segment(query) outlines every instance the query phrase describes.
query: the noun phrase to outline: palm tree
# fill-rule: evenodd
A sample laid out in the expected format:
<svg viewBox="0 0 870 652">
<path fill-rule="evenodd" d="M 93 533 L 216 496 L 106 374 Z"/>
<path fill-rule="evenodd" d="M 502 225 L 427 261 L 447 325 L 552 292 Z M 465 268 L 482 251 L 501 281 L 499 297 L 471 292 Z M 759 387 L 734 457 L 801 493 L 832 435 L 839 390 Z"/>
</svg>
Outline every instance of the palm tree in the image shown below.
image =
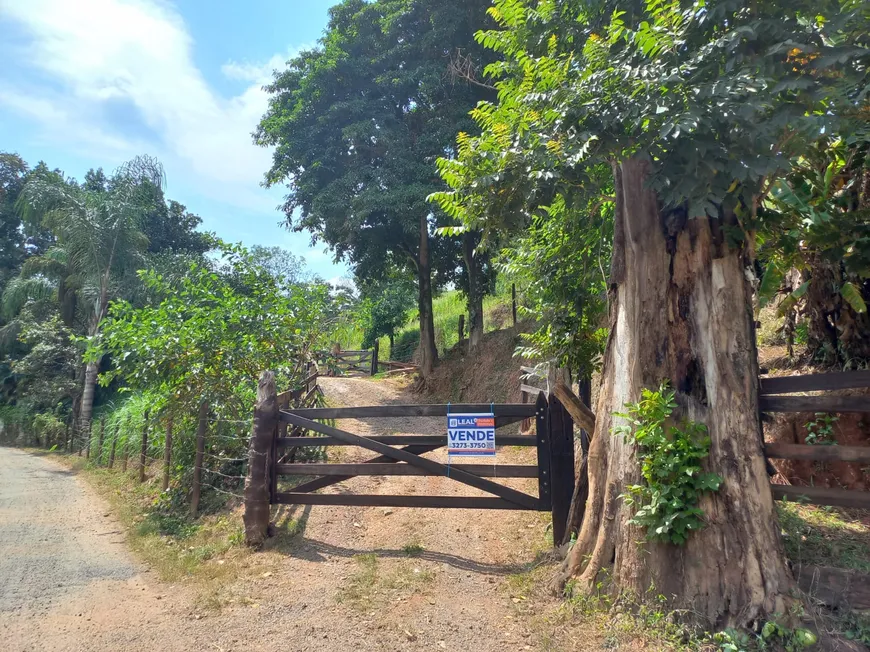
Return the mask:
<svg viewBox="0 0 870 652">
<path fill-rule="evenodd" d="M 161 163 L 149 157 L 137 157 L 119 168 L 103 188 L 84 188 L 74 183 L 58 182 L 56 178 L 35 175 L 25 186 L 18 201 L 24 220 L 39 222 L 57 237 L 57 245 L 23 269 L 22 285 L 29 279 L 34 290 L 48 278 L 58 279 L 58 298 L 62 307 L 69 290 L 74 291 L 77 304 L 84 314 L 88 338 L 99 336 L 101 324 L 107 314 L 109 303 L 120 280 L 136 268 L 149 242 L 140 229 L 147 214 L 154 204 L 155 190 L 162 191 L 165 177 Z M 78 429 L 83 436 L 89 435 L 95 387 L 99 369 L 99 360 L 87 360 L 85 369 Z M 65 265 L 65 272 L 59 273 L 59 264 Z M 24 287 L 16 287 L 16 292 L 24 292 Z"/>
</svg>

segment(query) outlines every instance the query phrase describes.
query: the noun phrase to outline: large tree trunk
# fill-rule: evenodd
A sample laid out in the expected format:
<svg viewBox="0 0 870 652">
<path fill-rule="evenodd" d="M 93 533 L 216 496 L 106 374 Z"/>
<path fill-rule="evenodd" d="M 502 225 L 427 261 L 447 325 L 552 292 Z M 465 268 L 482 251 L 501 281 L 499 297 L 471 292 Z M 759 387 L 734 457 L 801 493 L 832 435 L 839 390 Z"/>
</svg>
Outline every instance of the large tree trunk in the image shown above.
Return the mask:
<svg viewBox="0 0 870 652">
<path fill-rule="evenodd" d="M 87 363 L 85 370 L 80 419 L 80 431 L 82 436 L 90 440 L 93 405 L 96 384 L 99 371 L 99 361 Z M 99 334 L 101 321 L 106 316 L 108 309 L 108 270 L 102 277 L 100 300 L 96 314 L 92 318 L 89 335 L 92 338 Z"/>
<path fill-rule="evenodd" d="M 856 312 L 840 293 L 845 281 L 851 282 L 862 294 L 866 302 L 870 297 L 863 278 L 844 272 L 842 263 L 830 261 L 815 253 L 809 260 L 809 283 L 806 295 L 805 313 L 808 327 L 807 349 L 814 360 L 826 365 L 841 366 L 849 362 L 870 359 L 870 315 Z"/>
<path fill-rule="evenodd" d="M 483 316 L 483 300 L 484 290 L 482 286 L 482 271 L 479 258 L 474 256 L 477 237 L 474 232 L 465 232 L 462 237 L 462 254 L 468 278 L 467 299 L 467 307 L 469 318 L 469 351 L 473 351 L 479 344 L 482 339 L 484 331 Z"/>
<path fill-rule="evenodd" d="M 431 277 L 431 266 L 429 244 L 428 222 L 427 217 L 420 217 L 420 242 L 418 262 L 418 302 L 420 333 L 419 360 L 420 375 L 424 378 L 430 376 L 437 358 L 432 300 Z"/>
<path fill-rule="evenodd" d="M 80 412 L 80 424 L 79 428 L 80 436 L 86 440 L 90 439 L 91 425 L 95 389 L 99 368 L 98 362 L 90 362 L 86 364 Z"/>
<path fill-rule="evenodd" d="M 793 580 L 785 563 L 763 454 L 758 412 L 755 338 L 744 252 L 726 247 L 719 224 L 704 217 L 687 220 L 684 214 L 661 214 L 655 193 L 645 188 L 646 162 L 631 158 L 615 168 L 617 199 L 611 291 L 611 331 L 605 357 L 595 431 L 588 457 L 589 491 L 581 532 L 565 563 L 559 583 L 575 576 L 578 590 L 592 590 L 603 567 L 612 564 L 613 591 L 642 600 L 652 591 L 671 600 L 671 608 L 687 610 L 688 619 L 706 627 L 746 626 L 752 619 L 785 612 Z M 611 435 L 616 413 L 640 398 L 642 388 L 656 388 L 664 380 L 677 391 L 678 411 L 675 416 L 706 423 L 712 443 L 706 466 L 725 480 L 717 493 L 705 495 L 700 504 L 707 518 L 705 529 L 692 533 L 683 546 L 645 541 L 645 531 L 628 523 L 635 511 L 620 498 L 628 485 L 642 483 L 636 450 L 620 436 Z"/>
</svg>

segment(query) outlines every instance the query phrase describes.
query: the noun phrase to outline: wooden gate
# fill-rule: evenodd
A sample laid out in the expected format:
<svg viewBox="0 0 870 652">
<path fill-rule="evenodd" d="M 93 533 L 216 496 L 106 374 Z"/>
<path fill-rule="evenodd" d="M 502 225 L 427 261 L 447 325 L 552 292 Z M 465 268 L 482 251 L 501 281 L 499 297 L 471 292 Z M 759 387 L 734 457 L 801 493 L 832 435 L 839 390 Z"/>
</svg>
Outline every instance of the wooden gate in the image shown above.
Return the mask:
<svg viewBox="0 0 870 652">
<path fill-rule="evenodd" d="M 574 485 L 574 441 L 572 420 L 555 397 L 548 399 L 541 394 L 535 404 L 494 404 L 416 405 L 293 409 L 279 410 L 279 421 L 292 427 L 291 431 L 304 430 L 319 436 L 279 436 L 274 428 L 269 467 L 270 504 L 285 504 L 490 509 L 551 511 L 552 515 L 554 541 L 561 542 L 564 536 Z M 447 445 L 446 420 L 448 413 L 490 413 L 494 413 L 497 429 L 530 418 L 536 419 L 535 435 L 496 434 L 496 445 L 536 447 L 536 465 L 460 464 L 447 465 L 421 456 Z M 486 497 L 415 495 L 383 495 L 319 494 L 315 491 L 358 476 L 442 476 L 491 494 Z M 364 437 L 317 421 L 349 418 L 363 419 L 378 417 L 445 417 L 445 433 L 429 435 L 393 435 Z M 371 451 L 377 455 L 361 463 L 277 463 L 285 448 L 321 446 L 357 446 Z M 538 495 L 528 494 L 496 482 L 492 478 L 538 478 Z M 278 477 L 283 476 L 313 476 L 321 476 L 283 491 L 278 489 Z"/>
<path fill-rule="evenodd" d="M 375 375 L 378 371 L 378 357 L 377 346 L 370 350 L 355 350 L 337 351 L 329 354 L 330 366 L 340 374 L 347 373 L 361 373 L 367 375 Z"/>
</svg>

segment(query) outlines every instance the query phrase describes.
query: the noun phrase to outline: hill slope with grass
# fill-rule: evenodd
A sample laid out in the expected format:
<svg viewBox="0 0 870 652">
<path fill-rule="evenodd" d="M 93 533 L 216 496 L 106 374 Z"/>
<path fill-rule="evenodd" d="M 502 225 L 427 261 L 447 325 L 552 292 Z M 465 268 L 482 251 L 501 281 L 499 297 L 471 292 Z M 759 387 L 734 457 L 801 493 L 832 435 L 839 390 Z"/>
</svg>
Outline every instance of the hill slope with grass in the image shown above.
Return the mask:
<svg viewBox="0 0 870 652">
<path fill-rule="evenodd" d="M 433 299 L 433 317 L 435 328 L 435 339 L 439 356 L 443 356 L 459 342 L 459 326 L 460 316 L 467 313 L 466 299 L 463 293 L 457 290 L 446 290 Z M 413 361 L 420 340 L 419 319 L 419 312 L 415 309 L 408 312 L 404 325 L 395 332 L 392 347 L 388 336 L 379 339 L 380 358 L 398 361 Z M 495 294 L 484 297 L 484 331 L 488 333 L 512 326 L 511 289 L 507 282 L 499 282 Z M 349 321 L 340 326 L 335 335 L 335 340 L 343 350 L 356 350 L 361 348 L 364 335 L 362 327 L 353 321 Z M 467 338 L 468 328 L 466 324 L 465 334 Z"/>
</svg>

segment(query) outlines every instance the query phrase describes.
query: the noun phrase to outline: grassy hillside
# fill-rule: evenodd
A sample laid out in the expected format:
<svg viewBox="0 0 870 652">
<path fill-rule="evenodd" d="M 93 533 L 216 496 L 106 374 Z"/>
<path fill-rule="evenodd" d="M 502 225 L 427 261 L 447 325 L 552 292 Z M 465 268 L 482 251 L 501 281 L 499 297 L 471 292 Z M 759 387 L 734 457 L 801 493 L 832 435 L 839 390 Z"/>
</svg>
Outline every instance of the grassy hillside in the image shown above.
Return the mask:
<svg viewBox="0 0 870 652">
<path fill-rule="evenodd" d="M 458 327 L 460 315 L 466 313 L 466 303 L 464 295 L 458 289 L 441 292 L 433 301 L 433 310 L 436 344 L 440 357 L 458 343 Z M 419 333 L 418 312 L 415 308 L 408 313 L 405 325 L 398 330 L 395 336 L 393 350 L 391 350 L 388 336 L 379 341 L 380 358 L 385 359 L 406 361 L 411 359 L 419 345 Z M 489 333 L 512 325 L 510 283 L 500 281 L 497 286 L 496 294 L 484 297 L 484 330 Z M 357 324 L 347 323 L 338 329 L 335 340 L 347 351 L 361 348 L 363 333 Z M 468 327 L 466 322 L 466 338 L 468 333 Z"/>
<path fill-rule="evenodd" d="M 460 291 L 445 291 L 433 300 L 433 313 L 436 344 L 439 355 L 443 355 L 458 343 L 458 328 L 460 315 L 466 312 L 465 296 Z M 388 338 L 382 338 L 380 345 L 381 356 L 394 360 L 409 360 L 413 355 L 419 343 L 418 310 L 409 311 L 407 323 L 395 334 L 394 350 L 390 351 Z M 506 292 L 499 293 L 484 298 L 484 331 L 489 332 L 511 326 L 511 302 L 509 286 Z M 465 333 L 468 334 L 467 322 Z"/>
</svg>

